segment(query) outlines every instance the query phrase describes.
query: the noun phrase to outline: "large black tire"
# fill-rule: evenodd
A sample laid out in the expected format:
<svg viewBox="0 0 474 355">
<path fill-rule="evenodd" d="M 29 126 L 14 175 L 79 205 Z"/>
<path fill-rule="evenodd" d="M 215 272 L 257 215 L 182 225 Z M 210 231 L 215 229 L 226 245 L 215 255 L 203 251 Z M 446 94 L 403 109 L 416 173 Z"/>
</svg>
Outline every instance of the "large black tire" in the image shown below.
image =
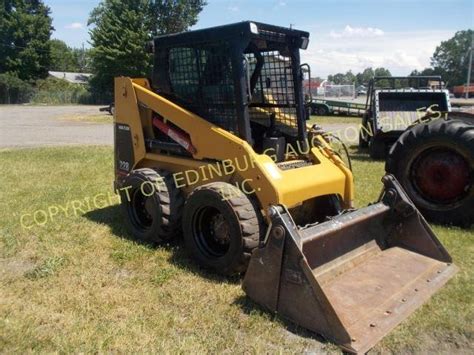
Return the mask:
<svg viewBox="0 0 474 355">
<path fill-rule="evenodd" d="M 221 182 L 216 182 L 197 187 L 189 196 L 184 207 L 183 223 L 184 241 L 187 250 L 197 261 L 200 265 L 213 269 L 221 274 L 228 275 L 244 272 L 248 265 L 252 250 L 258 246 L 262 226 L 258 211 L 248 196 L 232 185 Z"/>
<path fill-rule="evenodd" d="M 181 228 L 181 221 L 184 199 L 180 190 L 176 187 L 171 173 L 161 170 L 156 170 L 148 168 L 133 170 L 124 180 L 119 190 L 122 210 L 128 227 L 134 237 L 139 240 L 154 242 L 168 241 L 180 234 Z"/>
<path fill-rule="evenodd" d="M 435 121 L 417 125 L 404 132 L 393 146 L 386 163 L 386 171 L 394 175 L 401 183 L 410 197 L 423 215 L 428 219 L 438 223 L 468 226 L 474 223 L 474 189 L 473 185 L 474 169 L 474 125 L 467 120 L 455 119 L 448 120 L 440 119 Z"/>
<path fill-rule="evenodd" d="M 385 159 L 387 152 L 387 146 L 385 141 L 376 137 L 371 137 L 368 144 L 370 157 L 375 160 L 380 160 Z"/>
<path fill-rule="evenodd" d="M 329 109 L 325 106 L 321 105 L 316 107 L 316 114 L 320 116 L 325 116 L 329 115 Z"/>
</svg>

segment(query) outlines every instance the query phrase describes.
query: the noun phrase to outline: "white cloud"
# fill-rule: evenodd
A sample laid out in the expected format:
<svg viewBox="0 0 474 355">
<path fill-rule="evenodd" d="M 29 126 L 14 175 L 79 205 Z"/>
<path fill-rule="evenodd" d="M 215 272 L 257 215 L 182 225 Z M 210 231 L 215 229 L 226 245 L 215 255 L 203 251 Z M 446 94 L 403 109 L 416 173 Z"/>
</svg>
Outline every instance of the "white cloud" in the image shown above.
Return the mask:
<svg viewBox="0 0 474 355">
<path fill-rule="evenodd" d="M 228 9 L 229 11 L 234 12 L 238 12 L 240 10 L 238 6 L 229 6 Z"/>
<path fill-rule="evenodd" d="M 366 27 L 353 27 L 347 24 L 343 30 L 339 32 L 332 30 L 329 35 L 333 38 L 343 38 L 364 37 L 375 37 L 384 35 L 384 31 L 378 28 Z"/>
<path fill-rule="evenodd" d="M 275 2 L 274 3 L 274 4 L 272 8 L 273 11 L 281 10 L 281 8 L 286 6 L 287 5 L 286 1 L 282 0 L 280 0 Z"/>
<path fill-rule="evenodd" d="M 441 41 L 446 40 L 453 36 L 455 31 L 429 31 L 384 32 L 384 35 L 360 36 L 343 36 L 335 38 L 331 32 L 316 32 L 311 34 L 309 49 L 302 52 L 302 62 L 308 62 L 312 69 L 312 75 L 316 76 L 325 77 L 330 74 L 351 70 L 355 73 L 363 71 L 366 67 L 384 67 L 389 69 L 393 75 L 408 75 L 413 69 L 422 69 L 429 67 L 432 54 Z"/>
<path fill-rule="evenodd" d="M 78 22 L 75 22 L 71 23 L 65 26 L 66 29 L 75 29 L 73 30 L 79 29 L 83 29 L 84 27 L 84 25 L 82 23 Z"/>
</svg>

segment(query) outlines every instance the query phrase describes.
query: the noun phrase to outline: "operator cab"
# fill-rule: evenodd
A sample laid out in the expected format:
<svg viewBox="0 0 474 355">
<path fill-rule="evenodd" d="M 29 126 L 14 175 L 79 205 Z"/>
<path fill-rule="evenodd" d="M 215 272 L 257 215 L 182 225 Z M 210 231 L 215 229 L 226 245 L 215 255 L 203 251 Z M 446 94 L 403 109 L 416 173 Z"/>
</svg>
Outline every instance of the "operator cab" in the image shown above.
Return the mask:
<svg viewBox="0 0 474 355">
<path fill-rule="evenodd" d="M 275 149 L 279 161 L 283 159 L 281 155 L 288 143 L 306 142 L 306 112 L 304 104 L 302 83 L 303 77 L 299 51 L 308 47 L 309 33 L 297 30 L 259 23 L 247 21 L 218 27 L 156 37 L 153 42 L 154 60 L 152 84 L 155 91 L 205 119 L 233 133 L 251 144 L 257 153 L 262 153 L 269 148 Z"/>
</svg>

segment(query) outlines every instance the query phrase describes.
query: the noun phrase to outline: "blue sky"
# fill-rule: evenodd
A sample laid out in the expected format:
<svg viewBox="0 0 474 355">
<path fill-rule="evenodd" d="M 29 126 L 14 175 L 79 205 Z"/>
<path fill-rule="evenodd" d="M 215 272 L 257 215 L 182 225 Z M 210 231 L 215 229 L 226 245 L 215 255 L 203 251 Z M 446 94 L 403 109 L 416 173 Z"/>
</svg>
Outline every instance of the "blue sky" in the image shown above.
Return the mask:
<svg viewBox="0 0 474 355">
<path fill-rule="evenodd" d="M 412 69 L 421 69 L 429 65 L 429 59 L 437 45 L 443 40 L 449 39 L 458 30 L 474 28 L 474 1 L 470 0 L 337 0 L 232 0 L 208 0 L 208 4 L 200 15 L 195 29 L 246 20 L 252 20 L 285 26 L 291 26 L 311 32 L 309 49 L 302 53 L 302 58 L 311 65 L 313 74 L 324 77 L 329 74 L 351 70 L 356 73 L 369 66 L 387 66 L 396 75 L 408 74 Z M 84 43 L 88 48 L 88 36 L 87 20 L 91 10 L 98 4 L 100 0 L 44 0 L 51 8 L 55 31 L 52 37 L 61 39 L 71 46 L 79 47 Z"/>
</svg>

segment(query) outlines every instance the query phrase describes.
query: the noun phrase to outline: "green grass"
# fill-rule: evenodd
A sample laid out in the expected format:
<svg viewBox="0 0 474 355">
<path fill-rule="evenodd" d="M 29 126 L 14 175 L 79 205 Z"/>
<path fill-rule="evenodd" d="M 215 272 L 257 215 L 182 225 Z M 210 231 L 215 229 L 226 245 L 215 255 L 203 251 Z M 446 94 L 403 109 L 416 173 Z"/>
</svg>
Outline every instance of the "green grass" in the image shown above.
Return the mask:
<svg viewBox="0 0 474 355">
<path fill-rule="evenodd" d="M 238 278 L 224 278 L 199 268 L 187 256 L 179 242 L 160 246 L 143 244 L 133 241 L 125 229 L 116 199 L 107 197 L 112 191 L 113 170 L 112 149 L 107 147 L 0 150 L 0 161 L 3 168 L 0 177 L 0 234 L 2 241 L 0 253 L 0 348 L 4 353 L 41 352 L 209 352 L 266 353 L 339 352 L 337 348 L 308 332 L 261 309 L 246 298 Z M 460 267 L 460 272 L 426 304 L 398 327 L 375 348 L 375 352 L 466 352 L 472 351 L 473 333 L 473 267 L 474 232 L 461 229 L 435 226 L 434 230 Z M 383 173 L 383 163 L 370 161 L 366 156 L 354 151 L 354 168 L 358 205 L 364 205 L 376 199 L 381 188 L 380 179 Z M 42 226 L 35 225 L 30 229 L 21 228 L 20 216 L 39 210 L 55 212 L 61 210 Z M 104 196 L 96 208 L 93 203 L 94 196 Z M 23 220 L 28 227 L 31 219 Z"/>
<path fill-rule="evenodd" d="M 334 124 L 359 124 L 361 123 L 361 119 L 360 117 L 350 116 L 341 116 L 337 115 L 323 116 L 318 116 L 312 115 L 307 123 L 314 124 L 314 123 L 327 125 Z"/>
</svg>

